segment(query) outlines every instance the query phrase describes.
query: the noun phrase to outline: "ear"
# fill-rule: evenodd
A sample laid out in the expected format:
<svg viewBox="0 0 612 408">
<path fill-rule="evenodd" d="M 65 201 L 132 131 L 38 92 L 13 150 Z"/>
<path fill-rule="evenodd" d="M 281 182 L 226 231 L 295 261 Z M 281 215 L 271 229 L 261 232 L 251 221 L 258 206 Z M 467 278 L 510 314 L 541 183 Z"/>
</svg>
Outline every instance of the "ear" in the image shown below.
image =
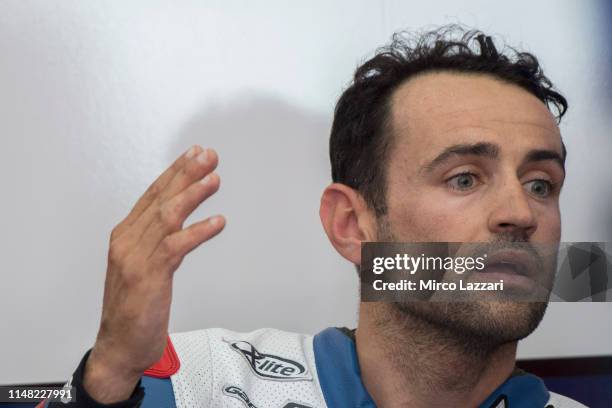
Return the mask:
<svg viewBox="0 0 612 408">
<path fill-rule="evenodd" d="M 361 261 L 361 241 L 374 241 L 376 237 L 376 219 L 373 213 L 367 206 L 362 196 L 355 190 L 343 184 L 333 183 L 324 190 L 321 200 L 319 213 L 322 224 L 329 239 L 336 250 L 346 259 L 355 264 L 359 265 Z"/>
</svg>

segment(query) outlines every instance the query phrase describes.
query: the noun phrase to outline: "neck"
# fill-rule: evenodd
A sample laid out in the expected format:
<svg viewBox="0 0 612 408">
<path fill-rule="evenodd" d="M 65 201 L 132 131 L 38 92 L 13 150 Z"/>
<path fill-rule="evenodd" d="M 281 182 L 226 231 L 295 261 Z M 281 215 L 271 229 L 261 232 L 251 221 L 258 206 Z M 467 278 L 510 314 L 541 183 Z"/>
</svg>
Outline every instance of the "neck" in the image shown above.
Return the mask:
<svg viewBox="0 0 612 408">
<path fill-rule="evenodd" d="M 391 304 L 379 302 L 363 302 L 360 306 L 359 324 L 356 333 L 356 347 L 364 385 L 378 406 L 385 408 L 408 407 L 442 407 L 457 406 L 456 401 L 462 401 L 466 407 L 476 407 L 510 376 L 515 366 L 517 341 L 494 346 L 484 341 L 480 342 L 476 339 L 461 339 L 446 329 L 405 314 L 394 308 Z"/>
</svg>

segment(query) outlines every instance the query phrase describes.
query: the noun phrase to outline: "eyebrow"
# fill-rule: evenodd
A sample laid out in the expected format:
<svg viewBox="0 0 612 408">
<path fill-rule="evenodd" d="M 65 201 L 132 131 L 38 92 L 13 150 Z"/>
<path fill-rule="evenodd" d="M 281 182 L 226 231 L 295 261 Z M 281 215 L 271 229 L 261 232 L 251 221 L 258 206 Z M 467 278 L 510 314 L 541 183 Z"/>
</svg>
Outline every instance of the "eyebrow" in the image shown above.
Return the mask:
<svg viewBox="0 0 612 408">
<path fill-rule="evenodd" d="M 459 144 L 447 147 L 435 158 L 427 164 L 422 167 L 421 171 L 432 172 L 437 167 L 447 161 L 452 157 L 457 156 L 480 156 L 494 159 L 498 157 L 500 149 L 499 146 L 491 143 L 481 142 L 473 144 Z"/>
<path fill-rule="evenodd" d="M 556 161 L 565 173 L 565 154 L 561 155 L 555 151 L 551 150 L 531 150 L 526 156 L 524 160 L 523 159 L 523 164 L 534 162 L 550 160 Z"/>
<path fill-rule="evenodd" d="M 473 144 L 459 144 L 447 147 L 435 158 L 427 164 L 422 166 L 421 170 L 430 173 L 437 167 L 455 156 L 478 156 L 493 159 L 498 158 L 501 150 L 499 146 L 495 144 L 486 142 L 480 142 Z M 523 160 L 522 165 L 535 162 L 551 160 L 556 161 L 565 173 L 565 145 L 564 148 L 564 154 L 562 155 L 553 150 L 539 149 L 529 151 Z"/>
</svg>

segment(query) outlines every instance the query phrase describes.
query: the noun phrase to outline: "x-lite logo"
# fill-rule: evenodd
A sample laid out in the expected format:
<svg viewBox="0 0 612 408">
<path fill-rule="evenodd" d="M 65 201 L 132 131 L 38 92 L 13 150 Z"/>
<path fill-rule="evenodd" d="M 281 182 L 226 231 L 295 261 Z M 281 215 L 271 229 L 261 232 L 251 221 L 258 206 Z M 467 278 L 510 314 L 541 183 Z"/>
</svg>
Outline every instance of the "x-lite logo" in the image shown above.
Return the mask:
<svg viewBox="0 0 612 408">
<path fill-rule="evenodd" d="M 297 361 L 270 354 L 260 353 L 251 343 L 244 341 L 234 341 L 224 339 L 234 351 L 238 352 L 246 361 L 256 376 L 264 379 L 282 381 L 291 381 L 312 380 L 312 377 L 308 374 L 305 366 Z"/>
</svg>

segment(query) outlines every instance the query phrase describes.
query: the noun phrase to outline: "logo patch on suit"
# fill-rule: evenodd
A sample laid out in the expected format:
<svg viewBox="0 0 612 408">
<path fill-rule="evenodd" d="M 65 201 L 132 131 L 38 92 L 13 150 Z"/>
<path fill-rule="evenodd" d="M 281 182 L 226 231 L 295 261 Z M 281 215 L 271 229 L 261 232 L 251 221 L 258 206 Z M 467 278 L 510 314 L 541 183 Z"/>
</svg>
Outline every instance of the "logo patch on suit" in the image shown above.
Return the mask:
<svg viewBox="0 0 612 408">
<path fill-rule="evenodd" d="M 249 408 L 258 408 L 255 404 L 251 402 L 248 396 L 240 387 L 233 385 L 227 385 L 222 388 L 223 393 L 226 395 L 237 399 L 244 403 L 245 406 Z M 309 405 L 304 404 L 290 401 L 289 401 L 282 405 L 282 408 L 314 408 Z"/>
<path fill-rule="evenodd" d="M 501 395 L 499 398 L 494 401 L 490 408 L 507 408 L 508 406 L 507 398 L 505 395 Z"/>
<path fill-rule="evenodd" d="M 234 341 L 224 339 L 230 347 L 244 357 L 250 367 L 256 376 L 264 379 L 282 381 L 294 381 L 313 380 L 306 368 L 305 365 L 293 360 L 270 354 L 260 353 L 251 343 L 244 341 Z"/>
<path fill-rule="evenodd" d="M 240 388 L 236 386 L 232 385 L 227 385 L 222 388 L 224 394 L 234 398 L 238 399 L 244 403 L 246 407 L 251 408 L 257 408 L 257 406 L 252 403 L 246 393 Z"/>
</svg>

